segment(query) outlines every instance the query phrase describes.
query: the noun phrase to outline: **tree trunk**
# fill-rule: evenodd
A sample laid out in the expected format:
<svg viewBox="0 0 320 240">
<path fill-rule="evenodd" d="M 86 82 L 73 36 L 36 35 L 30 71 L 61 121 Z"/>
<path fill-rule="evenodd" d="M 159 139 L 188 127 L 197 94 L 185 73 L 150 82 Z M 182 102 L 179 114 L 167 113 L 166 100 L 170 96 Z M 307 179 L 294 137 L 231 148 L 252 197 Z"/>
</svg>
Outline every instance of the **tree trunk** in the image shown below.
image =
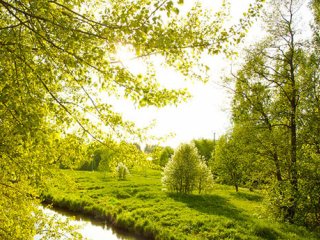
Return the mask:
<svg viewBox="0 0 320 240">
<path fill-rule="evenodd" d="M 296 210 L 297 205 L 298 191 L 298 184 L 297 163 L 297 155 L 296 157 L 297 148 L 296 117 L 296 101 L 292 100 L 291 111 L 290 126 L 291 124 L 290 132 L 291 130 L 290 151 L 290 158 L 291 162 L 290 171 L 290 181 L 291 189 L 290 204 L 288 208 L 288 218 L 289 222 L 293 222 Z M 294 99 L 297 97 L 293 96 Z"/>
<path fill-rule="evenodd" d="M 289 60 L 290 72 L 291 97 L 290 102 L 290 135 L 291 133 L 290 140 L 290 166 L 289 171 L 291 190 L 290 188 L 291 193 L 289 206 L 288 209 L 288 221 L 293 222 L 296 211 L 298 194 L 298 185 L 297 162 L 297 155 L 296 157 L 297 149 L 297 127 L 296 123 L 297 105 L 297 101 L 298 95 L 295 76 L 295 67 L 294 58 L 295 52 L 294 37 L 294 33 L 291 28 L 291 23 L 289 26 L 289 31 L 291 39 L 290 40 L 290 56 Z M 292 14 L 291 16 L 290 23 L 292 19 Z"/>
<path fill-rule="evenodd" d="M 282 177 L 280 167 L 278 155 L 276 152 L 273 154 L 274 163 L 275 161 L 276 171 L 276 177 L 278 182 L 281 182 L 282 181 Z"/>
</svg>

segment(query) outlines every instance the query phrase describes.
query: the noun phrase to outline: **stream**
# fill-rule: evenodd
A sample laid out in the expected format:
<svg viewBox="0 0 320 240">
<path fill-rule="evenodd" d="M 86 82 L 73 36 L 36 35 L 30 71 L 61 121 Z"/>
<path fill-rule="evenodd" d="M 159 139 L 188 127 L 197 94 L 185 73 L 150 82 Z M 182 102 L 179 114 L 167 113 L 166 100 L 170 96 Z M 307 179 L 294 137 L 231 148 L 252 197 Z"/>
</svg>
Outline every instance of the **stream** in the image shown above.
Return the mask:
<svg viewBox="0 0 320 240">
<path fill-rule="evenodd" d="M 58 209 L 50 209 L 46 207 L 42 207 L 45 214 L 49 216 L 57 215 L 60 219 L 64 219 L 72 217 L 75 218 L 69 222 L 73 225 L 79 225 L 82 227 L 78 230 L 85 239 L 92 240 L 142 240 L 143 238 L 135 236 L 127 232 L 119 230 L 107 225 L 104 221 L 99 221 L 91 219 L 80 214 L 73 213 L 66 211 Z M 41 240 L 41 236 L 36 235 L 34 240 Z"/>
</svg>

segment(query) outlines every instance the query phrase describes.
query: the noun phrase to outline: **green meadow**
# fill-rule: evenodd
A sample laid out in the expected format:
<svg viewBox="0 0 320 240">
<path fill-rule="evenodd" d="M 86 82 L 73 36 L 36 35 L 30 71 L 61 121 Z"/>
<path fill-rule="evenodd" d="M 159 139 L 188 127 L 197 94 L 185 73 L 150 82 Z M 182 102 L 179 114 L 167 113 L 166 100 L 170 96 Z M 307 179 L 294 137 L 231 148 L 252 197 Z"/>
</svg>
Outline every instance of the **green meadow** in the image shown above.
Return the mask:
<svg viewBox="0 0 320 240">
<path fill-rule="evenodd" d="M 52 181 L 52 187 L 46 190 L 43 196 L 45 201 L 63 209 L 85 214 L 93 218 L 104 220 L 117 227 L 142 236 L 146 239 L 245 239 L 309 239 L 319 239 L 320 235 L 310 231 L 303 227 L 275 221 L 267 212 L 265 197 L 263 192 L 257 191 L 252 192 L 244 188 L 240 188 L 239 192 L 235 192 L 233 187 L 224 185 L 215 184 L 210 192 L 200 195 L 196 194 L 180 195 L 163 191 L 161 183 L 161 171 L 149 170 L 142 172 L 133 172 L 129 175 L 127 180 L 120 181 L 110 173 L 66 170 L 61 170 L 57 176 Z"/>
</svg>

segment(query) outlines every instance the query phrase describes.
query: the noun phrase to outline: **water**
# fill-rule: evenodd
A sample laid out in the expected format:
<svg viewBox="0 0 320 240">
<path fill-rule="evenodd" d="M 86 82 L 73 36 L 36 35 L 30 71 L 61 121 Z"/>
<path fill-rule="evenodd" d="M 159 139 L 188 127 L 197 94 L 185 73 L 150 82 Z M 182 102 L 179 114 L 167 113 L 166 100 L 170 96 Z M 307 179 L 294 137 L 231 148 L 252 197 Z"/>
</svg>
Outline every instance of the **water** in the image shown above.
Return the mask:
<svg viewBox="0 0 320 240">
<path fill-rule="evenodd" d="M 85 239 L 92 240 L 142 240 L 142 238 L 139 238 L 129 233 L 115 229 L 109 226 L 104 222 L 90 219 L 80 214 L 76 214 L 61 210 L 55 209 L 51 209 L 44 207 L 43 210 L 46 215 L 51 216 L 55 215 L 59 217 L 59 219 L 66 220 L 64 219 L 72 217 L 75 219 L 69 222 L 73 225 L 81 225 L 80 229 L 78 230 L 82 235 Z M 40 240 L 41 236 L 37 235 L 33 240 Z"/>
</svg>

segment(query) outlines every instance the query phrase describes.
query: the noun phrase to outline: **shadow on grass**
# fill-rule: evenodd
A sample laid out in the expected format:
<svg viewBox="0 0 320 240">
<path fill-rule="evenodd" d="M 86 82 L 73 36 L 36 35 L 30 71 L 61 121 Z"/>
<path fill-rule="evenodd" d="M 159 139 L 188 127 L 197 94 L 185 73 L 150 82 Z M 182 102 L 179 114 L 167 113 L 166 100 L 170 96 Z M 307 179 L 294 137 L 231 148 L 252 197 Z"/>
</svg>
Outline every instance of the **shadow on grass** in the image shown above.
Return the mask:
<svg viewBox="0 0 320 240">
<path fill-rule="evenodd" d="M 170 193 L 167 195 L 176 201 L 185 203 L 188 207 L 200 212 L 211 215 L 216 215 L 238 220 L 245 221 L 247 220 L 245 215 L 236 207 L 228 202 L 226 198 L 216 195 L 193 195 Z"/>
<path fill-rule="evenodd" d="M 270 227 L 259 224 L 256 224 L 253 228 L 253 233 L 257 236 L 262 239 L 271 240 L 275 240 L 279 238 L 279 234 L 273 229 Z"/>
<path fill-rule="evenodd" d="M 236 220 L 242 227 L 249 228 L 248 233 L 251 233 L 261 239 L 271 240 L 278 239 L 279 235 L 276 230 L 269 226 L 264 224 L 258 224 L 254 221 L 242 211 L 232 204 L 229 203 L 228 199 L 218 195 L 191 195 L 172 193 L 170 193 L 167 195 L 176 201 L 184 203 L 190 208 L 205 214 L 212 215 L 220 216 L 228 218 L 232 220 Z M 252 194 L 240 193 L 235 193 L 236 197 L 243 198 L 247 200 L 257 201 L 261 201 L 260 197 Z"/>
<path fill-rule="evenodd" d="M 250 201 L 261 202 L 263 199 L 263 197 L 258 195 L 248 193 L 240 192 L 235 192 L 230 194 L 237 199 L 241 199 Z"/>
</svg>

